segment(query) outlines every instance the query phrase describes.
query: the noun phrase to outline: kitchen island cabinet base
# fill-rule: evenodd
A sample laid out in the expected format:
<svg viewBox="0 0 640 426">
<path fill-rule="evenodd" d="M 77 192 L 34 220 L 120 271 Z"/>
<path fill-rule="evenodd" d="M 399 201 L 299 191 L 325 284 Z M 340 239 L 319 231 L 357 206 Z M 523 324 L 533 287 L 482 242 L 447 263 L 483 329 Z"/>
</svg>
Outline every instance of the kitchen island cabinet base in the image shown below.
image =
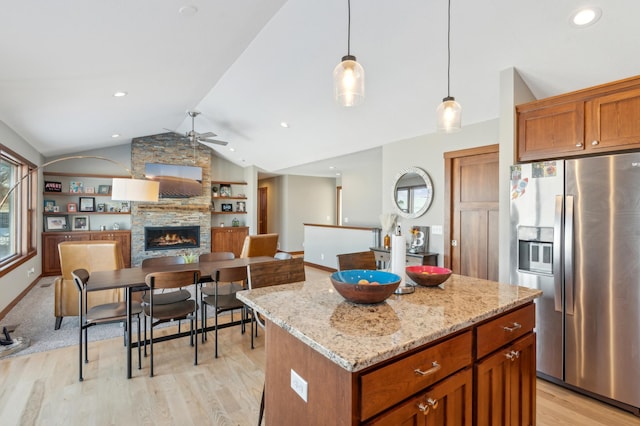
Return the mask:
<svg viewBox="0 0 640 426">
<path fill-rule="evenodd" d="M 369 424 L 382 425 L 403 424 L 428 425 L 468 425 L 503 424 L 535 424 L 535 396 L 536 388 L 534 315 L 533 304 L 528 304 L 488 319 L 471 327 L 362 370 L 352 372 L 343 368 L 278 325 L 267 320 L 266 339 L 266 370 L 265 419 L 267 425 L 298 424 L 302 418 L 307 425 L 352 425 Z M 393 379 L 387 373 L 394 372 L 397 390 L 387 391 L 387 400 L 380 400 L 379 394 L 374 408 L 366 399 L 375 394 L 372 390 L 380 387 L 371 378 L 377 378 L 386 383 Z M 402 383 L 402 375 L 405 370 L 415 375 L 414 385 L 430 374 L 432 379 L 417 387 Z M 306 394 L 300 395 L 293 389 L 292 378 L 294 372 L 306 382 Z M 485 337 L 477 341 L 478 333 L 489 338 L 495 346 L 488 355 L 482 357 Z M 432 372 L 423 367 L 427 358 L 436 360 Z M 502 341 L 499 333 L 512 336 Z M 517 323 L 515 333 L 509 326 Z M 514 317 L 522 322 L 513 322 Z"/>
</svg>

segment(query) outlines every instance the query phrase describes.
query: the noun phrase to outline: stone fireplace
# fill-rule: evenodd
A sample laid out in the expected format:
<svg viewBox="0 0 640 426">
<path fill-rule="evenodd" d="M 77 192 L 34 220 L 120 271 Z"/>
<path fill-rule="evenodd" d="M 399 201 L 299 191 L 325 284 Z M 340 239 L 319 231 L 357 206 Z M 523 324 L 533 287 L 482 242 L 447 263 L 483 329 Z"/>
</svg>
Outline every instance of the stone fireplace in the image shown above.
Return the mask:
<svg viewBox="0 0 640 426">
<path fill-rule="evenodd" d="M 144 231 L 145 251 L 162 250 L 170 250 L 190 248 L 200 248 L 200 226 L 145 226 Z"/>
<path fill-rule="evenodd" d="M 162 198 L 156 203 L 132 203 L 131 214 L 131 230 L 132 266 L 139 266 L 144 259 L 152 257 L 192 254 L 198 255 L 210 251 L 211 243 L 211 189 L 211 149 L 199 143 L 195 150 L 188 141 L 180 140 L 170 134 L 161 134 L 132 139 L 131 161 L 133 176 L 144 177 L 146 163 L 154 163 L 202 167 L 202 193 L 198 196 L 183 198 Z M 162 229 L 171 231 L 169 236 L 155 235 L 154 239 L 160 238 L 156 244 L 148 245 L 149 230 Z M 182 232 L 186 229 L 191 229 L 187 235 Z"/>
</svg>

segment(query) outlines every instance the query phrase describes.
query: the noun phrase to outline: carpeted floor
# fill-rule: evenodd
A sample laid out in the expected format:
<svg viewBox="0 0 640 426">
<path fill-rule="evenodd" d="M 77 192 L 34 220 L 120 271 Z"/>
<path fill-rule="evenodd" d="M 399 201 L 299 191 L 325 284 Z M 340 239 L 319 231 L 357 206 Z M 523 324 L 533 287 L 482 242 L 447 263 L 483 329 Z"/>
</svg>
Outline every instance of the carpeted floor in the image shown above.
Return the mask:
<svg viewBox="0 0 640 426">
<path fill-rule="evenodd" d="M 22 350 L 3 352 L 0 347 L 0 357 L 19 356 L 78 344 L 78 317 L 65 317 L 59 330 L 55 330 L 54 303 L 54 287 L 53 283 L 56 277 L 43 277 L 27 294 L 0 322 L 0 329 L 4 326 L 15 330 L 11 332 L 12 338 L 19 338 L 30 341 L 30 345 Z M 92 327 L 88 331 L 88 337 L 90 342 L 123 336 L 124 330 L 122 323 L 110 323 Z M 211 317 L 214 310 L 209 308 L 207 317 Z M 175 323 L 169 323 L 158 326 L 161 327 L 175 325 Z M 193 287 L 189 289 L 193 296 L 194 291 Z M 133 325 L 135 331 L 136 326 L 135 321 Z"/>
<path fill-rule="evenodd" d="M 54 289 L 53 282 L 56 277 L 43 277 L 27 294 L 0 322 L 2 326 L 16 328 L 11 334 L 12 337 L 21 337 L 30 340 L 30 346 L 8 356 L 17 356 L 54 349 L 71 345 L 78 344 L 78 317 L 65 317 L 59 330 L 54 330 L 55 321 L 54 312 Z M 115 323 L 92 327 L 89 331 L 89 341 L 93 341 L 122 336 L 123 328 L 121 324 Z"/>
</svg>

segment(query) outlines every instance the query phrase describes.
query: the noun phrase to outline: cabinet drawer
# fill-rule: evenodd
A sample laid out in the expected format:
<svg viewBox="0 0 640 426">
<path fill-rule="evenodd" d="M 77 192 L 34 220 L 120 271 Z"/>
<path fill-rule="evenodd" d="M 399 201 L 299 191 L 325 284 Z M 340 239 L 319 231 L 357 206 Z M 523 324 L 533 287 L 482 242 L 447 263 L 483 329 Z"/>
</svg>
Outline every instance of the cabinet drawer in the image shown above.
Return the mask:
<svg viewBox="0 0 640 426">
<path fill-rule="evenodd" d="M 435 345 L 381 368 L 361 376 L 361 392 L 360 396 L 361 420 L 367 419 L 455 372 L 471 364 L 472 360 L 472 333 L 469 331 Z"/>
<path fill-rule="evenodd" d="M 495 350 L 533 330 L 535 323 L 535 308 L 533 303 L 530 304 L 517 310 L 511 312 L 477 327 L 477 358 L 479 359 Z"/>
<path fill-rule="evenodd" d="M 462 371 L 419 393 L 417 395 L 375 418 L 367 422 L 366 425 L 388 426 L 407 425 L 472 425 L 472 397 L 473 379 L 471 367 Z"/>
</svg>

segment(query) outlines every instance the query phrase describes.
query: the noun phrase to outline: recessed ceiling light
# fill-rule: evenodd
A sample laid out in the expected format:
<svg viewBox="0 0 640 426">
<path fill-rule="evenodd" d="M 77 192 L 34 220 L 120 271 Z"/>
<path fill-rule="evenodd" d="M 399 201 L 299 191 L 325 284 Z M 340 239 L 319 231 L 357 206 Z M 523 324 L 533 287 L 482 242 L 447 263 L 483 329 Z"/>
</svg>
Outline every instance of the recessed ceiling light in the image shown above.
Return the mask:
<svg viewBox="0 0 640 426">
<path fill-rule="evenodd" d="M 118 91 L 113 94 L 114 97 L 122 97 L 127 96 L 127 92 L 122 91 Z"/>
<path fill-rule="evenodd" d="M 337 172 L 339 173 L 336 173 L 336 176 L 341 176 L 341 173 Z"/>
<path fill-rule="evenodd" d="M 280 123 L 280 126 L 284 128 L 288 128 L 289 126 L 289 124 L 288 123 L 283 121 L 283 122 Z"/>
<path fill-rule="evenodd" d="M 184 6 L 179 9 L 179 13 L 184 16 L 191 16 L 195 15 L 198 11 L 197 7 L 192 5 L 187 5 L 189 6 Z"/>
<path fill-rule="evenodd" d="M 114 133 L 116 134 L 112 134 L 111 137 L 113 138 L 117 138 L 121 136 L 120 134 Z"/>
<path fill-rule="evenodd" d="M 231 147 L 229 147 L 229 149 L 231 152 L 235 152 L 235 148 Z"/>
<path fill-rule="evenodd" d="M 571 22 L 575 27 L 582 28 L 592 25 L 598 21 L 602 14 L 601 8 L 593 7 L 586 7 L 578 10 L 574 12 L 571 16 Z"/>
<path fill-rule="evenodd" d="M 331 170 L 335 169 L 335 166 L 329 166 L 330 171 Z"/>
</svg>

